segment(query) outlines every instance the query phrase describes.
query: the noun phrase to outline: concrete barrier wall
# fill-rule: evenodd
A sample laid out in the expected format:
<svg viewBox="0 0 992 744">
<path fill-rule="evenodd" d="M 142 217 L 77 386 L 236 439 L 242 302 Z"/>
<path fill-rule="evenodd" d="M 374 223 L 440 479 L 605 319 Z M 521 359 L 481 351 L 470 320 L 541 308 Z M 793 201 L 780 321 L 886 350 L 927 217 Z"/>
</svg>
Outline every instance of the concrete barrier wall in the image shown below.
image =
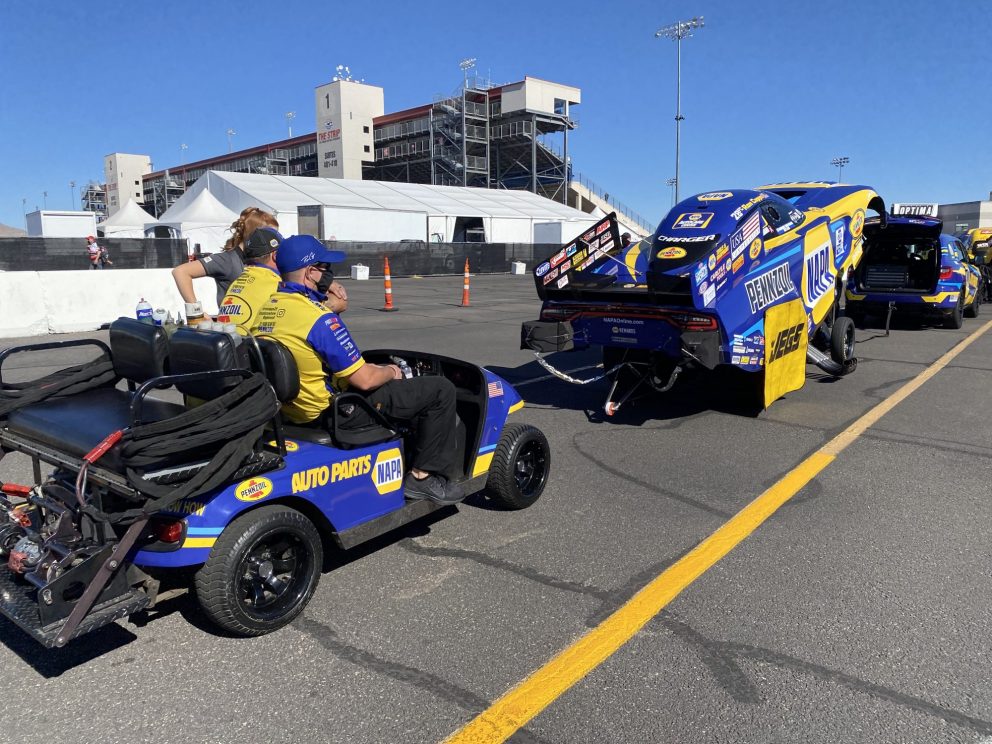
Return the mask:
<svg viewBox="0 0 992 744">
<path fill-rule="evenodd" d="M 0 272 L 0 339 L 48 333 L 77 332 L 95 330 L 121 316 L 134 317 L 136 306 L 143 296 L 153 307 L 169 309 L 174 315 L 184 307 L 169 269 L 115 270 L 101 271 Z M 194 288 L 206 311 L 212 314 L 217 313 L 216 290 L 214 279 L 207 277 L 194 281 Z"/>
</svg>

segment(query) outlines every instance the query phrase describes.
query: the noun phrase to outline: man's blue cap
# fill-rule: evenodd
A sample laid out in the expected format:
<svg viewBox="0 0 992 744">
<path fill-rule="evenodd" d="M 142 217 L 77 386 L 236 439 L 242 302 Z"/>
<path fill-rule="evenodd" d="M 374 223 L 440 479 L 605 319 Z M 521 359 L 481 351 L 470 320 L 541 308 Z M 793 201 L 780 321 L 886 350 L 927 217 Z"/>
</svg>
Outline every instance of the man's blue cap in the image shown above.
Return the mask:
<svg viewBox="0 0 992 744">
<path fill-rule="evenodd" d="M 329 264 L 343 262 L 346 257 L 343 251 L 333 251 L 326 248 L 321 242 L 311 235 L 296 235 L 285 239 L 281 242 L 276 253 L 276 263 L 280 273 L 284 275 L 311 265 L 325 263 Z"/>
</svg>

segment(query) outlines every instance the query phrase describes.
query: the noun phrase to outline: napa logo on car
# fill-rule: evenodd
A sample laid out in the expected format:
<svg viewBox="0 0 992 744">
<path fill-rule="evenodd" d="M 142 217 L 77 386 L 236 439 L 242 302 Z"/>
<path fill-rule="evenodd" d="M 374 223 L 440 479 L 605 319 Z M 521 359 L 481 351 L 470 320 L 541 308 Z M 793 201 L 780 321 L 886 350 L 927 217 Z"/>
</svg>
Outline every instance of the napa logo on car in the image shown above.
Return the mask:
<svg viewBox="0 0 992 744">
<path fill-rule="evenodd" d="M 696 197 L 699 201 L 718 201 L 733 197 L 733 192 L 713 192 L 702 194 Z"/>
<path fill-rule="evenodd" d="M 329 465 L 325 465 L 296 472 L 292 476 L 292 493 L 296 493 L 308 491 L 318 487 L 368 474 L 371 469 L 372 458 L 371 454 L 347 459 Z"/>
<path fill-rule="evenodd" d="M 805 256 L 802 283 L 803 298 L 807 306 L 812 308 L 829 292 L 833 290 L 836 278 L 831 257 L 831 243 L 829 238 Z"/>
<path fill-rule="evenodd" d="M 677 259 L 685 257 L 687 255 L 687 251 L 683 248 L 676 246 L 671 246 L 658 251 L 657 256 L 660 259 Z"/>
<path fill-rule="evenodd" d="M 378 453 L 372 469 L 372 480 L 377 490 L 381 495 L 401 489 L 404 471 L 402 454 L 399 448 L 392 448 Z"/>
<path fill-rule="evenodd" d="M 260 477 L 244 481 L 238 485 L 235 489 L 234 495 L 238 500 L 246 502 L 253 502 L 261 500 L 271 494 L 273 487 L 272 483 L 268 478 Z"/>
<path fill-rule="evenodd" d="M 702 229 L 706 227 L 712 219 L 715 214 L 711 212 L 698 212 L 694 213 L 686 213 L 680 214 L 673 225 L 673 229 Z"/>
</svg>

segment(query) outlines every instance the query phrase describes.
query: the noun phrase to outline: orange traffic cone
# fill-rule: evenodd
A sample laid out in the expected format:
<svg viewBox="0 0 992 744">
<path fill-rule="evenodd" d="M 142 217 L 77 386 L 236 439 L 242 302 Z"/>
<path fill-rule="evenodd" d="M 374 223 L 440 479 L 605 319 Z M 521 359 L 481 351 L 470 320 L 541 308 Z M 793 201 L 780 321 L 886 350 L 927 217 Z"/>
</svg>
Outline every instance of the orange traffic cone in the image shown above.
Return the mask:
<svg viewBox="0 0 992 744">
<path fill-rule="evenodd" d="M 464 269 L 464 279 L 461 307 L 470 307 L 470 271 L 468 258 L 466 257 Z"/>
<path fill-rule="evenodd" d="M 388 312 L 397 310 L 393 303 L 392 294 L 392 286 L 388 256 L 384 258 L 384 280 L 385 302 L 384 307 L 380 310 Z"/>
</svg>

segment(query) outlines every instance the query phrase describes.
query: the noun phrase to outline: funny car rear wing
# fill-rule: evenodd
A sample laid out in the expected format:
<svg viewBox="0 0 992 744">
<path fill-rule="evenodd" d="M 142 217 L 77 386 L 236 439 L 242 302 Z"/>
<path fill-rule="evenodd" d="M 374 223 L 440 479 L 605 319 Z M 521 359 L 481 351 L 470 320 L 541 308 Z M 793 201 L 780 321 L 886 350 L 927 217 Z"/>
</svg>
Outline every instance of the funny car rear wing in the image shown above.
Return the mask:
<svg viewBox="0 0 992 744">
<path fill-rule="evenodd" d="M 580 299 L 584 290 L 604 290 L 614 283 L 616 273 L 596 272 L 597 268 L 605 263 L 623 264 L 618 257 L 622 252 L 618 220 L 615 213 L 611 213 L 583 233 L 561 247 L 559 251 L 535 267 L 533 274 L 538 295 L 542 300 L 553 299 Z"/>
</svg>

